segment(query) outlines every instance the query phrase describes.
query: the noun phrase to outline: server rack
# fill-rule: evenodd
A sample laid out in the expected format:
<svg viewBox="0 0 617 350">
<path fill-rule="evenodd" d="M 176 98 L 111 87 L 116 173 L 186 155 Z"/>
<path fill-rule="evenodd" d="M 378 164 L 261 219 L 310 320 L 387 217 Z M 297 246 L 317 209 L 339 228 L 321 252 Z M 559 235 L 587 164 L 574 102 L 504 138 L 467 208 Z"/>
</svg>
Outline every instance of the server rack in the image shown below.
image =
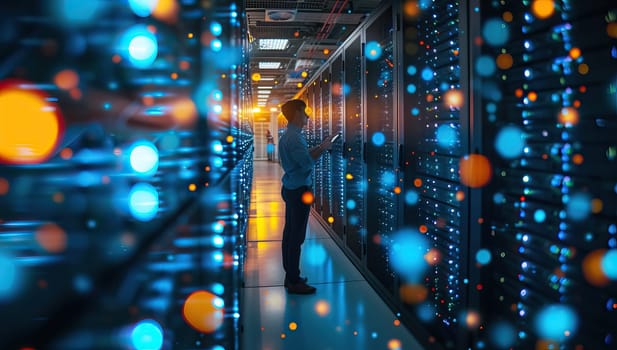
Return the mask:
<svg viewBox="0 0 617 350">
<path fill-rule="evenodd" d="M 344 242 L 344 230 L 346 218 L 345 213 L 345 197 L 345 175 L 346 173 L 345 160 L 343 156 L 345 142 L 342 136 L 339 141 L 333 144 L 331 153 L 332 161 L 332 167 L 330 170 L 332 174 L 332 196 L 330 197 L 332 222 L 331 226 L 340 239 Z M 344 79 L 343 58 L 343 54 L 337 54 L 332 61 L 331 72 L 331 95 L 330 99 L 331 111 L 331 115 L 332 135 L 337 134 L 344 135 Z"/>
<path fill-rule="evenodd" d="M 515 3 L 484 1 L 463 3 L 437 0 L 394 4 L 391 14 L 387 3 L 353 34 L 325 65 L 335 73 L 341 66 L 344 120 L 343 168 L 337 181 L 344 180 L 343 226 L 334 221 L 331 234 L 427 349 L 489 348 L 494 349 L 608 349 L 615 346 L 616 275 L 617 221 L 615 136 L 617 132 L 615 94 L 617 24 L 614 5 L 602 2 L 592 4 L 535 1 Z M 411 257 L 402 268 L 397 264 L 401 246 Z M 333 72 L 332 119 L 335 127 L 336 76 Z M 379 78 L 391 74 L 394 82 L 391 91 Z M 383 146 L 378 146 L 371 137 L 384 132 Z M 380 51 L 379 60 L 370 60 L 371 48 Z M 396 186 L 381 176 L 393 172 Z M 390 102 L 385 96 L 392 91 L 399 93 Z M 390 38 L 395 42 L 390 53 L 387 48 Z M 392 68 L 387 64 L 392 53 Z"/>
<path fill-rule="evenodd" d="M 482 269 L 484 290 L 481 294 L 487 301 L 481 311 L 487 323 L 515 329 L 517 334 L 508 341 L 513 348 L 610 349 L 617 347 L 615 300 L 617 287 L 597 262 L 615 247 L 617 161 L 614 156 L 617 115 L 614 84 L 617 71 L 615 46 L 617 38 L 609 29 L 615 25 L 615 4 L 607 1 L 590 3 L 560 2 L 546 7 L 522 3 L 494 4 L 487 1 L 480 4 L 481 28 L 485 42 L 476 49 L 479 59 L 495 63 L 495 75 L 487 75 L 483 67 L 476 67 L 482 86 L 477 112 L 484 117 L 484 148 L 492 162 L 495 175 L 485 193 L 485 217 L 491 218 L 482 231 L 482 243 L 494 259 Z M 501 345 L 490 326 L 480 338 L 484 343 Z M 500 28 L 492 37 L 488 32 L 494 25 Z"/>
<path fill-rule="evenodd" d="M 406 304 L 406 308 L 423 319 L 432 336 L 446 348 L 457 348 L 466 342 L 461 320 L 467 306 L 465 280 L 469 278 L 467 271 L 468 257 L 468 234 L 464 214 L 465 206 L 469 205 L 465 186 L 460 183 L 458 162 L 460 158 L 469 153 L 465 132 L 467 120 L 461 118 L 461 110 L 469 107 L 463 97 L 463 88 L 460 79 L 460 27 L 460 2 L 433 1 L 416 16 L 405 16 L 403 21 L 404 41 L 403 68 L 404 108 L 401 117 L 404 125 L 403 166 L 406 187 L 404 197 L 405 225 L 423 236 L 430 249 L 427 255 L 428 269 L 423 282 L 413 281 L 402 288 L 417 289 L 426 294 L 426 298 L 411 298 Z"/>
<path fill-rule="evenodd" d="M 358 259 L 363 260 L 366 241 L 365 211 L 366 201 L 365 195 L 366 185 L 366 179 L 364 161 L 365 120 L 362 112 L 363 80 L 362 39 L 360 34 L 355 34 L 349 41 L 344 50 L 344 62 L 345 72 L 343 88 L 344 100 L 345 125 L 344 146 L 343 153 L 346 165 L 345 182 L 345 204 L 347 209 L 346 216 L 346 222 L 344 230 L 345 244 Z"/>
<path fill-rule="evenodd" d="M 396 156 L 397 144 L 396 85 L 394 77 L 394 53 L 395 25 L 392 8 L 390 7 L 380 12 L 372 22 L 368 23 L 364 33 L 365 93 L 363 93 L 366 119 L 365 159 L 367 172 L 367 202 L 371 204 L 371 214 L 366 216 L 367 233 L 365 258 L 368 270 L 372 272 L 390 293 L 395 294 L 395 282 L 397 275 L 390 263 L 393 234 L 399 227 L 398 194 L 395 189 L 398 185 Z"/>
<path fill-rule="evenodd" d="M 331 91 L 332 85 L 330 77 L 330 67 L 326 65 L 326 68 L 322 71 L 319 79 L 321 88 L 321 127 L 321 140 L 324 140 L 332 135 L 331 128 L 332 128 L 331 113 Z M 332 151 L 330 150 L 321 156 L 321 168 L 323 180 L 322 187 L 322 207 L 321 214 L 323 219 L 327 222 L 333 221 L 332 214 L 332 183 L 333 179 L 332 164 Z"/>
<path fill-rule="evenodd" d="M 18 108 L 4 109 L 12 92 L 46 96 L 47 110 L 62 111 L 64 133 L 47 159 L 29 164 L 15 164 L 25 160 L 19 153 L 1 161 L 0 182 L 7 185 L 0 196 L 0 256 L 2 271 L 0 348 L 97 349 L 218 347 L 239 348 L 239 299 L 240 265 L 243 248 L 240 231 L 246 218 L 239 201 L 247 202 L 246 189 L 250 187 L 251 136 L 246 118 L 235 115 L 246 82 L 241 78 L 242 32 L 236 15 L 243 10 L 234 3 L 214 3 L 208 9 L 194 2 L 185 2 L 170 10 L 164 19 L 139 12 L 120 1 L 91 2 L 89 10 L 64 13 L 63 7 L 51 8 L 56 2 L 2 3 L 0 17 L 12 34 L 2 38 L 0 79 L 3 113 L 14 113 L 14 119 L 29 117 Z M 151 67 L 129 53 L 129 42 L 113 43 L 117 33 L 142 34 L 130 38 L 159 44 Z M 137 161 L 156 158 L 158 166 L 145 173 L 132 157 L 138 146 L 147 147 L 149 153 L 136 156 Z M 221 46 L 238 61 L 220 66 L 215 58 Z M 201 44 L 198 33 L 207 33 L 214 43 Z M 207 310 L 193 305 L 204 301 L 213 307 Z M 7 77 L 20 79 L 17 86 Z"/>
</svg>

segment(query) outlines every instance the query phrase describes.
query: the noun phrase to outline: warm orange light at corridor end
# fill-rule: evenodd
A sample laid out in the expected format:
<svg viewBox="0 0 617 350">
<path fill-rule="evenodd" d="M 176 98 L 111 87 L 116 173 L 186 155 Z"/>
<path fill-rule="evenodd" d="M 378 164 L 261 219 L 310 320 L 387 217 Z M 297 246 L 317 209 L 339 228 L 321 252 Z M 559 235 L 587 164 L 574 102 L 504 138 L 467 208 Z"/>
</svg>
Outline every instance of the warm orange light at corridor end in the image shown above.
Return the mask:
<svg viewBox="0 0 617 350">
<path fill-rule="evenodd" d="M 63 120 L 55 105 L 47 100 L 46 94 L 31 83 L 21 80 L 11 79 L 0 82 L 0 163 L 17 164 L 34 164 L 43 162 L 50 157 L 62 135 L 64 126 Z"/>
</svg>

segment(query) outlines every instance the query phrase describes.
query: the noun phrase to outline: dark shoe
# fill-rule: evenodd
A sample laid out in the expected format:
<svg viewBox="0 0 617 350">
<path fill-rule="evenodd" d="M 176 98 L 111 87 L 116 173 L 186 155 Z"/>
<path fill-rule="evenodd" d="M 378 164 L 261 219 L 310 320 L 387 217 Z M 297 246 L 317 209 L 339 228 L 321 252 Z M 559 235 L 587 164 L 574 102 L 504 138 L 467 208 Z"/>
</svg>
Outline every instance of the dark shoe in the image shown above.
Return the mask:
<svg viewBox="0 0 617 350">
<path fill-rule="evenodd" d="M 299 279 L 299 283 L 305 283 L 309 280 L 307 279 L 309 278 L 300 276 Z M 289 283 L 286 278 L 284 282 L 284 286 L 286 289 L 289 285 Z"/>
<path fill-rule="evenodd" d="M 287 292 L 291 294 L 312 294 L 316 292 L 316 288 L 309 285 L 303 282 L 300 282 L 295 284 L 291 284 L 287 286 Z"/>
</svg>

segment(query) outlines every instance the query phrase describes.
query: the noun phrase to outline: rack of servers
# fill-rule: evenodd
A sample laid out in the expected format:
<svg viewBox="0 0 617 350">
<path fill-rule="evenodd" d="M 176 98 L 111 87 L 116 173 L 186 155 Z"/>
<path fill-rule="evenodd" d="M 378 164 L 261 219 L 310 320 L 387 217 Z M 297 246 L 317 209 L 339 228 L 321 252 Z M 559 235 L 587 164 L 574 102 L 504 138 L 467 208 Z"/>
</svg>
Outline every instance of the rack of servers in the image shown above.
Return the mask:
<svg viewBox="0 0 617 350">
<path fill-rule="evenodd" d="M 0 349 L 240 349 L 240 299 L 245 233 L 252 178 L 252 136 L 247 64 L 248 41 L 245 35 L 242 4 L 231 1 L 66 1 L 3 2 L 0 10 L 0 204 Z"/>
<path fill-rule="evenodd" d="M 543 1 L 471 1 L 411 0 L 384 4 L 339 47 L 296 97 L 306 101 L 311 118 L 306 133 L 311 146 L 338 132 L 342 137 L 315 166 L 313 209 L 334 239 L 398 315 L 428 349 L 614 349 L 617 345 L 617 100 L 617 8 L 613 2 Z"/>
</svg>

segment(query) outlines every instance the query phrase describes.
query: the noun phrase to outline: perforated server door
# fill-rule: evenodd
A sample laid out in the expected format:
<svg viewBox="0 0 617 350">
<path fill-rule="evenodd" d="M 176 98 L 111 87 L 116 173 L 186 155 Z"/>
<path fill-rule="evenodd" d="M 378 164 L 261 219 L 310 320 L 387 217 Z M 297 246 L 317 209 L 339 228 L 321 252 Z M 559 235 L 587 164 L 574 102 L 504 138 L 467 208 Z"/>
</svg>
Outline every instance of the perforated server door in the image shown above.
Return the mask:
<svg viewBox="0 0 617 350">
<path fill-rule="evenodd" d="M 309 115 L 309 119 L 306 126 L 304 130 L 306 136 L 307 142 L 309 148 L 313 147 L 317 145 L 317 141 L 315 127 L 316 129 L 315 106 L 315 87 L 312 83 L 308 85 L 303 94 L 303 99 L 305 100 L 307 105 L 306 112 Z M 318 187 L 317 182 L 317 178 L 313 171 L 313 184 L 312 186 L 314 195 L 316 192 Z M 315 200 L 313 204 L 314 208 L 317 202 L 317 201 Z"/>
<path fill-rule="evenodd" d="M 332 226 L 335 232 L 339 237 L 344 238 L 345 212 L 345 161 L 343 157 L 343 146 L 345 141 L 342 136 L 338 141 L 333 144 L 331 153 L 332 161 L 332 166 L 331 170 L 332 176 L 332 189 L 331 204 L 333 221 Z M 343 82 L 344 78 L 343 62 L 341 54 L 332 62 L 331 87 L 331 124 L 332 134 L 339 134 L 344 135 L 343 131 L 344 116 L 343 112 L 344 90 Z"/>
<path fill-rule="evenodd" d="M 344 152 L 346 165 L 345 184 L 345 192 L 347 196 L 346 207 L 347 205 L 346 227 L 347 245 L 358 258 L 362 260 L 365 237 L 365 190 L 364 183 L 365 179 L 363 155 L 364 131 L 362 116 L 362 71 L 361 40 L 360 36 L 356 36 L 345 49 L 344 57 L 345 75 L 344 90 L 345 116 L 345 147 Z"/>
<path fill-rule="evenodd" d="M 322 102 L 321 84 L 319 79 L 315 79 L 311 84 L 309 89 L 313 97 L 312 102 L 313 100 L 311 119 L 313 119 L 312 127 L 311 129 L 313 134 L 312 146 L 316 146 L 321 142 L 323 133 L 322 114 Z M 324 182 L 323 165 L 324 161 L 322 156 L 316 162 L 314 169 L 314 189 L 315 199 L 314 206 L 317 211 L 321 213 L 323 206 L 323 180 Z"/>
<path fill-rule="evenodd" d="M 327 222 L 332 214 L 331 202 L 332 192 L 332 178 L 333 180 L 331 151 L 328 151 L 323 154 L 321 158 L 322 188 L 322 205 L 321 212 L 322 216 Z M 331 135 L 330 130 L 331 121 L 330 120 L 330 99 L 331 91 L 330 70 L 328 66 L 321 74 L 320 84 L 321 86 L 321 129 L 322 141 Z"/>
<path fill-rule="evenodd" d="M 485 340 L 491 342 L 497 320 L 511 329 L 510 340 L 505 346 L 517 349 L 617 349 L 617 285 L 615 272 L 617 264 L 617 47 L 617 3 L 610 1 L 558 1 L 539 4 L 517 1 L 502 3 L 483 1 L 481 9 L 481 33 L 483 44 L 476 59 L 476 74 L 482 77 L 480 113 L 484 122 L 484 147 L 494 168 L 494 176 L 485 194 L 485 217 L 490 219 L 483 232 L 483 246 L 492 258 L 483 269 L 482 298 L 485 302 L 482 314 L 488 324 Z"/>
<path fill-rule="evenodd" d="M 464 108 L 460 77 L 459 46 L 459 3 L 450 1 L 434 1 L 415 17 L 404 17 L 403 68 L 404 113 L 403 120 L 405 137 L 403 150 L 405 189 L 403 194 L 406 232 L 409 236 L 408 243 L 425 245 L 429 253 L 424 257 L 428 263 L 425 270 L 402 276 L 401 285 L 401 297 L 413 315 L 417 315 L 439 344 L 451 349 L 461 348 L 463 340 L 459 338 L 459 321 L 466 307 L 465 293 L 467 236 L 468 232 L 464 226 L 466 202 L 464 188 L 459 182 L 459 159 L 469 151 L 463 142 L 466 125 L 462 125 L 460 110 Z M 416 290 L 427 292 L 427 297 L 418 299 Z"/>
<path fill-rule="evenodd" d="M 398 213 L 397 194 L 393 191 L 397 184 L 394 163 L 394 151 L 396 143 L 396 117 L 394 106 L 394 60 L 393 55 L 394 31 L 392 15 L 392 9 L 388 8 L 381 14 L 366 28 L 364 54 L 366 69 L 366 91 L 365 98 L 367 125 L 366 158 L 367 168 L 367 202 L 371 204 L 371 211 L 367 218 L 367 267 L 388 290 L 394 291 L 394 280 L 395 274 L 390 265 L 389 260 L 391 235 L 397 227 Z"/>
</svg>

